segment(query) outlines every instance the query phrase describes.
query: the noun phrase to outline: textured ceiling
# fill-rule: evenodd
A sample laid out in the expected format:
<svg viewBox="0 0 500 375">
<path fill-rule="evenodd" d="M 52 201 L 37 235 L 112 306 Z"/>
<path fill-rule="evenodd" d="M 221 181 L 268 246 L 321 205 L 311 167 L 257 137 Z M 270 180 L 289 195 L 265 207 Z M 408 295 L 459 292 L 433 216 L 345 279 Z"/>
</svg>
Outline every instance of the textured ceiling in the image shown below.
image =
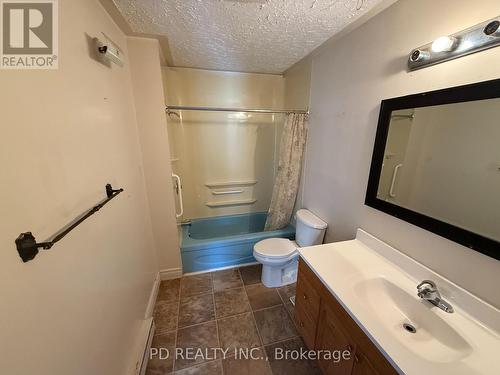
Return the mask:
<svg viewBox="0 0 500 375">
<path fill-rule="evenodd" d="M 382 0 L 137 0 L 112 0 L 135 33 L 165 36 L 168 40 L 171 64 L 177 66 L 220 70 L 271 73 L 282 73 L 328 39 Z"/>
</svg>

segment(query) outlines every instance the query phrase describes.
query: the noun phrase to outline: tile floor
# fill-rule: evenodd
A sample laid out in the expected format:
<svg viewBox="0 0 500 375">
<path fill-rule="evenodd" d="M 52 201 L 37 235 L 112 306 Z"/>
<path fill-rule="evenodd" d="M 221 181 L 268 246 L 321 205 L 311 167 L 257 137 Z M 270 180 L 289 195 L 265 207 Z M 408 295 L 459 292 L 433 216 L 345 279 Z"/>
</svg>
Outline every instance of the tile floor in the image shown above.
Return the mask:
<svg viewBox="0 0 500 375">
<path fill-rule="evenodd" d="M 321 374 L 316 363 L 309 361 L 282 360 L 275 357 L 275 348 L 300 349 L 304 345 L 296 330 L 293 320 L 293 307 L 288 298 L 295 294 L 295 285 L 270 289 L 263 286 L 260 281 L 261 269 L 260 265 L 239 268 L 186 277 L 162 282 L 155 307 L 156 334 L 153 340 L 153 348 L 166 348 L 173 354 L 176 348 L 199 348 L 212 354 L 214 348 L 230 349 L 226 358 L 221 355 L 212 358 L 171 358 L 162 360 L 155 358 L 149 361 L 147 375 L 163 375 L 167 374 L 182 375 L 242 375 Z M 235 358 L 233 349 L 245 349 L 255 348 L 254 356 L 262 359 L 247 359 Z"/>
</svg>

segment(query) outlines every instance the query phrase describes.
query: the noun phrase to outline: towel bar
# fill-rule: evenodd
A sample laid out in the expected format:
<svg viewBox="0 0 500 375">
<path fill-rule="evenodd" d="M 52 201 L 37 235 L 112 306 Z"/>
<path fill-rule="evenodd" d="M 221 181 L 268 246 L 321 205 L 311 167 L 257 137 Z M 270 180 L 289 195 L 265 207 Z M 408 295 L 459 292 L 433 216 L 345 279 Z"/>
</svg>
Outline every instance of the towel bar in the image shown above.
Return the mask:
<svg viewBox="0 0 500 375">
<path fill-rule="evenodd" d="M 38 253 L 40 248 L 47 250 L 51 248 L 75 228 L 88 218 L 94 214 L 110 201 L 123 191 L 123 189 L 113 189 L 111 185 L 107 184 L 105 188 L 106 192 L 107 198 L 82 215 L 66 226 L 50 240 L 45 242 L 37 243 L 35 238 L 31 232 L 27 232 L 21 233 L 15 241 L 18 252 L 23 262 L 27 262 L 35 258 Z"/>
</svg>

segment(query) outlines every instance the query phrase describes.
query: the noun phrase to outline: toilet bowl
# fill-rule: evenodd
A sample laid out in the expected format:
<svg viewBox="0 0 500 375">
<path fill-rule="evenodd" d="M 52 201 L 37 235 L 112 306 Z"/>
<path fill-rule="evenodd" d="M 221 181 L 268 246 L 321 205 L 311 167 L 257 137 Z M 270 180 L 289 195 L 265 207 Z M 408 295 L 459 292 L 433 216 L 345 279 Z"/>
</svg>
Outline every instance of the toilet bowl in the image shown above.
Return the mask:
<svg viewBox="0 0 500 375">
<path fill-rule="evenodd" d="M 263 284 L 267 287 L 278 287 L 290 284 L 296 282 L 297 277 L 298 255 L 299 257 L 298 248 L 302 247 L 322 244 L 327 224 L 308 210 L 302 209 L 297 212 L 296 242 L 283 238 L 271 238 L 260 241 L 254 245 L 253 255 L 256 260 L 263 265 L 261 279 Z"/>
<path fill-rule="evenodd" d="M 263 265 L 261 279 L 263 284 L 267 287 L 277 287 L 289 284 L 296 281 L 297 266 L 297 262 L 299 254 L 297 250 L 298 247 L 295 241 L 282 238 L 269 238 L 261 241 L 255 244 L 253 254 L 256 260 Z"/>
</svg>

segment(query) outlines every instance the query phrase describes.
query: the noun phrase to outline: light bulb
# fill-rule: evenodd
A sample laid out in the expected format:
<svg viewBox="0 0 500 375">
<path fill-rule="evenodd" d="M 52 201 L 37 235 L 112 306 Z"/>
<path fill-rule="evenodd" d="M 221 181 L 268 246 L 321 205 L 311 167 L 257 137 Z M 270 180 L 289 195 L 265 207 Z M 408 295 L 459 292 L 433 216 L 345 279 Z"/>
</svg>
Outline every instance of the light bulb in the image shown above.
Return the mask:
<svg viewBox="0 0 500 375">
<path fill-rule="evenodd" d="M 456 46 L 457 39 L 453 37 L 445 36 L 444 36 L 437 38 L 432 44 L 432 51 L 437 53 L 442 52 L 449 52 L 453 50 Z"/>
</svg>

